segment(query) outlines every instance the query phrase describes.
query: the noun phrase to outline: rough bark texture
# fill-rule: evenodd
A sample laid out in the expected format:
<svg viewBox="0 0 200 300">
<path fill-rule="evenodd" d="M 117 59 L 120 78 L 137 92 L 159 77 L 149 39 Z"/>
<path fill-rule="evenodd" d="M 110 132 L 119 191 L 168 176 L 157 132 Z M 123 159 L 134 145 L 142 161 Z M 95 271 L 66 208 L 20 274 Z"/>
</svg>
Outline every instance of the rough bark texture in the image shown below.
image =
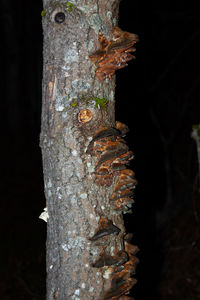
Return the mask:
<svg viewBox="0 0 200 300">
<path fill-rule="evenodd" d="M 89 144 L 98 128 L 103 127 L 109 128 L 115 126 L 114 107 L 114 98 L 115 78 L 100 82 L 95 76 L 95 67 L 89 59 L 89 55 L 98 49 L 98 33 L 100 29 L 107 38 L 111 37 L 112 29 L 117 23 L 119 0 L 80 0 L 68 2 L 43 0 L 44 8 L 43 19 L 44 41 L 43 103 L 42 114 L 41 146 L 42 150 L 45 190 L 49 218 L 47 224 L 47 300 L 57 299 L 61 300 L 68 299 L 101 299 L 102 291 L 107 289 L 108 285 L 105 274 L 105 268 L 97 268 L 93 266 L 102 255 L 102 246 L 106 245 L 111 255 L 124 250 L 123 238 L 124 234 L 124 227 L 121 215 L 116 213 L 110 205 L 109 200 L 112 188 L 99 185 L 95 183 L 94 169 L 96 162 L 96 158 L 86 152 Z M 112 232 L 111 238 L 102 237 L 101 242 L 94 242 L 94 235 L 101 221 L 100 217 L 104 218 L 106 223 L 116 226 L 121 232 Z M 81 117 L 80 112 L 87 107 L 89 111 L 91 120 L 86 123 Z M 103 109 L 98 101 L 103 99 L 108 103 Z"/>
</svg>

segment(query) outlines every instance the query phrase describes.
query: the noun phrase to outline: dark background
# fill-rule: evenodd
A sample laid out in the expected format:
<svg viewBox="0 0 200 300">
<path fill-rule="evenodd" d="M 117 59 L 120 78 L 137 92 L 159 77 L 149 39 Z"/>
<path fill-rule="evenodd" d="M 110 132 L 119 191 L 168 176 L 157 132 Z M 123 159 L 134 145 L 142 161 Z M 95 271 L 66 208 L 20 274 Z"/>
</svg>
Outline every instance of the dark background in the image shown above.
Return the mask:
<svg viewBox="0 0 200 300">
<path fill-rule="evenodd" d="M 166 300 L 193 300 L 200 299 L 200 235 L 199 222 L 200 214 L 197 155 L 195 142 L 191 137 L 192 126 L 200 122 L 200 80 L 198 58 L 200 51 L 200 25 L 199 8 L 196 1 L 152 1 L 147 4 L 143 1 L 123 0 L 120 6 L 120 17 L 119 26 L 124 30 L 139 34 L 140 41 L 137 45 L 136 60 L 129 62 L 129 67 L 117 72 L 116 103 L 116 119 L 128 125 L 130 129 L 127 139 L 130 148 L 134 150 L 135 158 L 132 165 L 138 181 L 132 215 L 125 215 L 125 223 L 128 231 L 133 233 L 133 242 L 141 248 L 138 256 L 140 260 L 136 275 L 138 282 L 133 290 L 136 300 L 144 300 L 148 298 Z M 1 170 L 0 235 L 1 239 L 0 254 L 1 259 L 0 276 L 0 298 L 4 300 L 45 299 L 45 238 L 46 224 L 37 218 L 45 206 L 43 187 L 41 157 L 39 142 L 41 102 L 42 54 L 42 34 L 41 21 L 42 1 L 37 0 L 0 0 L 1 52 Z"/>
</svg>

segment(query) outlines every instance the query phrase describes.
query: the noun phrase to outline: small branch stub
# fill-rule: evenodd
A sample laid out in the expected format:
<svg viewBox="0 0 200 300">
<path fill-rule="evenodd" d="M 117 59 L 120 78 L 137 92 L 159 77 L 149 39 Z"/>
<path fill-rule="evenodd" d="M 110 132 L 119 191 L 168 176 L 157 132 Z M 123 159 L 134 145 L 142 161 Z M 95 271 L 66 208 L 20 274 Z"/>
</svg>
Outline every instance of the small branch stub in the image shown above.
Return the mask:
<svg viewBox="0 0 200 300">
<path fill-rule="evenodd" d="M 89 122 L 92 118 L 93 117 L 92 112 L 88 109 L 84 109 L 80 111 L 78 115 L 78 121 L 81 123 L 85 123 Z"/>
</svg>

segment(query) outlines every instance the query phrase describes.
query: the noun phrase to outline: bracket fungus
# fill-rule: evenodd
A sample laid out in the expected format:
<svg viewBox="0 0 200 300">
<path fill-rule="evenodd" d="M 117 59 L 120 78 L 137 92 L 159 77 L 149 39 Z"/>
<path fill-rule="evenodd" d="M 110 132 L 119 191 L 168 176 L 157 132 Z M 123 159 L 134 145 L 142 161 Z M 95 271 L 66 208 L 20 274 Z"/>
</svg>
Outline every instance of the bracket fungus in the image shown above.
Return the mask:
<svg viewBox="0 0 200 300">
<path fill-rule="evenodd" d="M 99 35 L 98 39 L 99 39 L 100 48 L 94 53 L 89 56 L 91 60 L 97 67 L 96 71 L 96 75 L 99 80 L 103 80 L 107 78 L 111 78 L 112 74 L 113 76 L 116 70 L 123 68 L 128 65 L 126 63 L 136 57 L 129 52 L 135 52 L 135 47 L 133 47 L 138 40 L 138 35 L 123 31 L 118 27 L 114 27 L 112 32 L 113 34 L 113 39 L 110 41 L 107 40 L 100 30 Z"/>
<path fill-rule="evenodd" d="M 109 201 L 112 208 L 117 214 L 129 212 L 132 204 L 134 202 L 132 198 L 134 189 L 137 183 L 132 170 L 126 168 L 127 165 L 133 157 L 133 152 L 129 150 L 122 136 L 128 131 L 128 127 L 120 122 L 116 122 L 116 128 L 99 128 L 88 146 L 87 153 L 97 158 L 96 162 L 95 171 L 96 183 L 101 186 L 112 186 Z M 135 274 L 136 266 L 138 262 L 138 259 L 135 255 L 139 250 L 137 246 L 130 244 L 131 235 L 127 235 L 120 237 L 122 240 L 123 249 L 114 248 L 114 255 L 110 253 L 106 245 L 102 243 L 102 250 L 97 259 L 91 266 L 95 268 L 104 268 L 104 273 L 103 277 L 110 280 L 110 284 L 102 293 L 100 299 L 104 300 L 108 299 L 119 300 L 134 299 L 127 296 L 136 281 L 132 276 Z M 99 225 L 96 231 L 90 241 L 94 242 L 106 236 L 111 239 L 111 235 L 119 235 L 120 229 L 114 225 L 112 221 L 102 216 L 100 216 Z"/>
</svg>

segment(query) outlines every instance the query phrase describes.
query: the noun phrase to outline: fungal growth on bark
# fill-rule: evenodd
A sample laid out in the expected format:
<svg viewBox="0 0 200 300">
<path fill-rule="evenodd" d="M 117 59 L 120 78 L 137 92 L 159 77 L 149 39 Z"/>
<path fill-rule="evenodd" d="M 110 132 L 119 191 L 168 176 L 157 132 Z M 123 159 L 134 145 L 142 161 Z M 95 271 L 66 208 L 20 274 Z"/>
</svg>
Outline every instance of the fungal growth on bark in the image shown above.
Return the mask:
<svg viewBox="0 0 200 300">
<path fill-rule="evenodd" d="M 132 170 L 126 168 L 133 156 L 133 152 L 129 150 L 122 136 L 128 131 L 128 127 L 120 122 L 116 122 L 116 128 L 101 128 L 97 131 L 89 145 L 86 152 L 96 158 L 96 165 L 95 169 L 96 183 L 101 186 L 111 187 L 111 192 L 109 200 L 110 204 L 116 214 L 126 213 L 130 211 L 131 206 L 133 202 L 133 191 L 137 183 Z M 107 251 L 105 241 L 102 242 L 102 251 L 99 256 L 99 258 L 91 265 L 95 268 L 103 268 L 107 267 L 106 275 L 110 280 L 110 286 L 102 293 L 101 298 L 102 300 L 109 299 L 132 299 L 126 296 L 136 282 L 136 279 L 131 277 L 135 274 L 136 266 L 139 260 L 134 256 L 138 251 L 138 247 L 130 244 L 130 240 L 128 235 L 121 237 L 122 241 L 123 249 L 119 250 L 116 248 L 113 255 Z M 93 242 L 106 236 L 108 238 L 112 239 L 112 234 L 119 234 L 120 229 L 113 225 L 113 222 L 101 216 L 98 227 L 94 235 L 90 240 Z"/>
<path fill-rule="evenodd" d="M 109 235 L 113 234 L 117 235 L 120 231 L 120 229 L 114 225 L 112 221 L 107 219 L 102 216 L 101 217 L 99 222 L 99 226 L 96 231 L 94 235 L 89 239 L 92 241 L 98 240 L 100 238 Z"/>
<path fill-rule="evenodd" d="M 126 63 L 136 57 L 129 52 L 135 52 L 136 50 L 134 46 L 138 39 L 137 35 L 122 30 L 118 27 L 114 27 L 112 33 L 113 31 L 113 39 L 110 41 L 107 40 L 100 30 L 99 33 L 99 40 L 100 48 L 94 53 L 90 55 L 91 62 L 94 62 L 97 67 L 96 71 L 96 75 L 100 81 L 110 77 L 114 74 L 116 70 L 123 68 L 128 65 Z"/>
</svg>

